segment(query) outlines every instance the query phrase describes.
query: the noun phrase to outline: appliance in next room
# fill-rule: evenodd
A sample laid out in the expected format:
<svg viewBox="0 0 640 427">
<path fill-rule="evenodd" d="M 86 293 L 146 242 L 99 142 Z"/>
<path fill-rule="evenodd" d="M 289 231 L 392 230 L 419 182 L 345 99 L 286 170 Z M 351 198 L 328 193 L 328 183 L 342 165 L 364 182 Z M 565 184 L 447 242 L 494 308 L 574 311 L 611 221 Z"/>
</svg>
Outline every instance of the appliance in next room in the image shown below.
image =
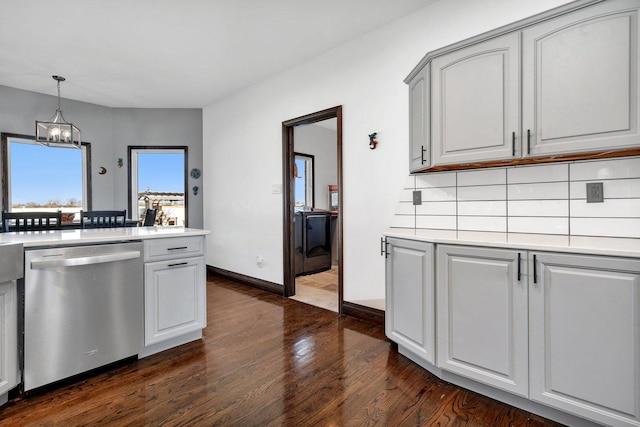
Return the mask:
<svg viewBox="0 0 640 427">
<path fill-rule="evenodd" d="M 298 211 L 294 213 L 294 242 L 295 264 L 295 275 L 297 276 L 315 273 L 331 269 L 331 213 L 327 211 L 321 211 L 313 210 L 311 211 Z"/>
</svg>

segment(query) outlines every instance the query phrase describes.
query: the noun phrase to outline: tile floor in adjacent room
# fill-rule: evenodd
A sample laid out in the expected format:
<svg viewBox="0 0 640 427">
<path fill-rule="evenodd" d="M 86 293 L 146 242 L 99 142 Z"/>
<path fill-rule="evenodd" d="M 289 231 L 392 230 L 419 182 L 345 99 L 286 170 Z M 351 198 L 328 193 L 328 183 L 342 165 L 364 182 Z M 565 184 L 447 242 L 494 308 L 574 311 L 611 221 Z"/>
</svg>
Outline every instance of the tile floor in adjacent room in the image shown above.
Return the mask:
<svg viewBox="0 0 640 427">
<path fill-rule="evenodd" d="M 330 270 L 310 275 L 296 277 L 296 292 L 292 299 L 329 310 L 338 312 L 338 266 L 334 265 Z"/>
</svg>

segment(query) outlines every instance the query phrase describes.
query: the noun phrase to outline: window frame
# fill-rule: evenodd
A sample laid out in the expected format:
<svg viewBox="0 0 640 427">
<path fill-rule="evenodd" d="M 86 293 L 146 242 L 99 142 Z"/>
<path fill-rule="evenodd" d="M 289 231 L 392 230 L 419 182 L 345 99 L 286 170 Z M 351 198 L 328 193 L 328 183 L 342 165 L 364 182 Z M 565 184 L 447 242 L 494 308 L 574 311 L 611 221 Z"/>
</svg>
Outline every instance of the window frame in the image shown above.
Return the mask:
<svg viewBox="0 0 640 427">
<path fill-rule="evenodd" d="M 307 154 L 299 152 L 294 152 L 294 164 L 297 158 L 303 158 L 306 164 L 305 171 L 305 207 L 308 200 L 312 201 L 311 202 L 310 207 L 315 209 L 315 155 Z M 295 196 L 294 198 L 294 206 L 295 204 Z M 295 184 L 294 186 L 294 193 L 295 191 Z M 309 165 L 311 166 L 309 169 Z"/>
<path fill-rule="evenodd" d="M 10 177 L 10 170 L 9 147 L 10 140 L 21 140 L 26 143 L 38 144 L 35 140 L 35 136 L 2 132 L 0 135 L 0 161 L 2 172 L 2 209 L 11 212 Z M 82 157 L 82 190 L 82 210 L 92 210 L 92 190 L 91 167 L 91 143 L 84 141 L 81 143 Z M 52 147 L 63 149 L 76 149 L 69 147 Z"/>
<path fill-rule="evenodd" d="M 129 215 L 132 220 L 140 220 L 137 208 L 137 190 L 135 193 L 135 204 L 133 199 L 134 195 L 133 188 L 135 184 L 136 190 L 138 185 L 137 166 L 137 155 L 141 152 L 144 154 L 180 152 L 184 155 L 184 200 L 185 220 L 184 227 L 188 227 L 189 219 L 188 198 L 188 178 L 189 174 L 188 165 L 188 146 L 127 146 L 128 190 L 128 209 Z"/>
</svg>

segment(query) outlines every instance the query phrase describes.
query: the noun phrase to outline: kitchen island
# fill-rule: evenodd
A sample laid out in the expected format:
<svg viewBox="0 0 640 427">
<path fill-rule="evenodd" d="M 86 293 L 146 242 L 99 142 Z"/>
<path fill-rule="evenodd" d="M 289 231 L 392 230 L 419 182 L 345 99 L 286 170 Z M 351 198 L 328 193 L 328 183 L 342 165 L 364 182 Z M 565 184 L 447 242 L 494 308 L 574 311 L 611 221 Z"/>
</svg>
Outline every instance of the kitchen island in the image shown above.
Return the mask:
<svg viewBox="0 0 640 427">
<path fill-rule="evenodd" d="M 15 283 L 18 303 L 11 306 L 11 316 L 19 328 L 17 336 L 25 340 L 5 343 L 10 353 L 20 354 L 17 363 L 4 368 L 20 373 L 18 362 L 22 367 L 22 377 L 13 383 L 0 384 L 0 397 L 21 383 L 20 391 L 28 391 L 116 361 L 135 356 L 140 358 L 201 338 L 206 322 L 206 275 L 204 253 L 206 230 L 172 227 L 114 228 L 60 230 L 0 233 L 0 245 L 21 244 L 24 249 L 24 279 Z"/>
</svg>

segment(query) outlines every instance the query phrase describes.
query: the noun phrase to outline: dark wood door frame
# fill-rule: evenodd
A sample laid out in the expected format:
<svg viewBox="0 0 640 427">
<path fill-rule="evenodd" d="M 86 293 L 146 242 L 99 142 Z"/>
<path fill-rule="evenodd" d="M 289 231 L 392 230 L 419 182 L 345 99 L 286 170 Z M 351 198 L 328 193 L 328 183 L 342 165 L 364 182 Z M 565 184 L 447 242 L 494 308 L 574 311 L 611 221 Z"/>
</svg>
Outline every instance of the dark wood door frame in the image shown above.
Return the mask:
<svg viewBox="0 0 640 427">
<path fill-rule="evenodd" d="M 293 182 L 294 156 L 294 127 L 302 125 L 310 124 L 332 118 L 336 118 L 337 124 L 337 154 L 338 184 L 338 221 L 336 229 L 338 256 L 338 310 L 342 314 L 343 298 L 343 198 L 344 193 L 342 179 L 342 105 L 282 122 L 283 146 L 283 155 L 282 159 L 283 169 L 283 242 L 284 254 L 283 258 L 284 292 L 285 297 L 293 296 L 295 291 L 294 244 L 294 229 L 293 216 L 295 199 Z"/>
</svg>

